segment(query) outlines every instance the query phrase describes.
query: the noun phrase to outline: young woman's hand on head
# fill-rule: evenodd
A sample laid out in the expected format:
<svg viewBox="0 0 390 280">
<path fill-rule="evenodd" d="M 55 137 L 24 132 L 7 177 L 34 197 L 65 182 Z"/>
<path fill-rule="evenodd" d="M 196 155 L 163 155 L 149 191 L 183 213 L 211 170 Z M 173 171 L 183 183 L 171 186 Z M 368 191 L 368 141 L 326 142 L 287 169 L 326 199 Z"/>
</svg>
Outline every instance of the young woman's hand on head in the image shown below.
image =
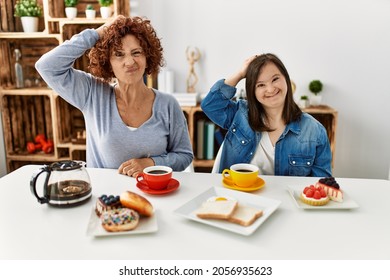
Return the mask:
<svg viewBox="0 0 390 280">
<path fill-rule="evenodd" d="M 225 84 L 235 87 L 241 80 L 245 78 L 249 64 L 258 56 L 256 55 L 254 55 L 246 59 L 239 70 L 231 76 L 225 80 Z"/>
</svg>

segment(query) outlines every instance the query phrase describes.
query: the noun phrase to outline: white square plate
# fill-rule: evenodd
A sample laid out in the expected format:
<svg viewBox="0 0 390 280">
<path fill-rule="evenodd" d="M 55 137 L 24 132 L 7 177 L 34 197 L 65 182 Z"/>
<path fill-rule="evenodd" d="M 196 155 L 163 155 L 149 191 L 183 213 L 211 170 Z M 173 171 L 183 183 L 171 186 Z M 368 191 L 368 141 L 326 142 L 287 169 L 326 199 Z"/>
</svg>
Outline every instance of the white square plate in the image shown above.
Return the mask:
<svg viewBox="0 0 390 280">
<path fill-rule="evenodd" d="M 95 212 L 95 208 L 93 207 L 91 212 L 91 216 L 88 224 L 87 231 L 87 236 L 96 236 L 94 237 L 103 236 L 128 235 L 141 234 L 155 232 L 158 230 L 156 214 L 155 212 L 151 217 L 141 217 L 138 226 L 134 229 L 129 231 L 113 232 L 108 232 L 102 227 L 100 219 Z"/>
<path fill-rule="evenodd" d="M 330 200 L 326 205 L 320 206 L 314 206 L 303 203 L 300 198 L 300 193 L 302 192 L 303 188 L 302 186 L 288 186 L 287 189 L 288 191 L 295 203 L 298 208 L 306 209 L 311 210 L 319 210 L 340 209 L 352 209 L 357 208 L 360 206 L 353 200 L 343 191 L 343 202 L 337 202 Z"/>
<path fill-rule="evenodd" d="M 202 223 L 246 236 L 250 235 L 277 209 L 281 202 L 277 200 L 271 199 L 256 195 L 219 187 L 212 187 L 186 203 L 174 211 L 175 214 L 182 216 L 188 219 Z M 237 199 L 238 203 L 240 204 L 254 207 L 263 211 L 263 215 L 256 220 L 252 225 L 246 227 L 237 224 L 222 220 L 210 219 L 202 219 L 197 217 L 195 213 L 208 198 L 213 196 L 223 196 Z"/>
</svg>

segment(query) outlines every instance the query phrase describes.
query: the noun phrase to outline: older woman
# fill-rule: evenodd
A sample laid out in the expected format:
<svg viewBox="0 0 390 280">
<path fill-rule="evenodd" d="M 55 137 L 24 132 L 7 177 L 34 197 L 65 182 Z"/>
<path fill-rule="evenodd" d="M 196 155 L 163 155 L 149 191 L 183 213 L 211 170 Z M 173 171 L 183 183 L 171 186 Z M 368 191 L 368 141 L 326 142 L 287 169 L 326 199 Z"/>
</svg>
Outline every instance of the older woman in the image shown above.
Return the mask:
<svg viewBox="0 0 390 280">
<path fill-rule="evenodd" d="M 228 131 L 225 138 L 220 161 L 219 172 L 235 163 L 251 163 L 258 166 L 261 174 L 268 175 L 301 176 L 327 177 L 331 175 L 331 154 L 329 142 L 325 128 L 309 114 L 302 112 L 293 100 L 291 84 L 288 72 L 280 59 L 272 54 L 265 54 L 258 56 L 253 56 L 247 59 L 239 70 L 225 80 L 217 81 L 201 104 L 203 110 L 212 121 Z M 235 86 L 246 77 L 246 86 L 247 100 L 233 101 L 236 90 Z"/>
<path fill-rule="evenodd" d="M 119 16 L 97 29 L 86 29 L 41 57 L 36 64 L 36 68 L 48 85 L 63 98 L 82 112 L 86 123 L 87 139 L 87 167 L 118 168 L 119 172 L 134 177 L 146 167 L 154 165 L 167 165 L 178 171 L 182 171 L 192 162 L 193 156 L 187 125 L 184 115 L 176 99 L 172 96 L 147 87 L 144 81 L 145 74 L 156 74 L 163 63 L 163 49 L 154 29 L 148 20 L 137 17 L 131 18 Z M 72 64 L 80 57 L 89 50 L 90 73 L 74 69 Z"/>
</svg>

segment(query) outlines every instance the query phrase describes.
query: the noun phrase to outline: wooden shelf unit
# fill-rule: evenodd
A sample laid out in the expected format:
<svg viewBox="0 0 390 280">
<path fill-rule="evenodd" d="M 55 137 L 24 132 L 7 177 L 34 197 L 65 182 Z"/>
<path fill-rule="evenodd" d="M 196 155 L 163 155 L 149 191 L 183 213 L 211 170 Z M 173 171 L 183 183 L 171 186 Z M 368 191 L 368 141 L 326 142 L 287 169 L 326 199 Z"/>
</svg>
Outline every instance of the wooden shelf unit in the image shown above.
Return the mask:
<svg viewBox="0 0 390 280">
<path fill-rule="evenodd" d="M 48 164 L 59 160 L 76 159 L 85 160 L 85 144 L 73 141 L 76 133 L 85 128 L 84 120 L 80 111 L 67 103 L 52 90 L 48 88 L 35 69 L 35 62 L 45 53 L 60 44 L 65 40 L 87 28 L 95 28 L 105 23 L 108 19 L 101 19 L 98 0 L 80 0 L 77 6 L 79 16 L 73 20 L 68 20 L 65 16 L 64 0 L 37 0 L 43 7 L 43 16 L 39 20 L 39 32 L 29 33 L 23 32 L 20 18 L 13 16 L 16 0 L 0 0 L 2 8 L 0 10 L 0 60 L 3 64 L 0 68 L 0 104 L 3 123 L 3 133 L 5 145 L 7 172 L 12 171 L 24 165 L 33 163 L 38 164 Z M 41 132 L 49 139 L 53 139 L 54 151 L 50 154 L 46 154 L 41 151 L 33 154 L 28 153 L 26 147 L 27 142 L 34 141 L 34 137 Z M 23 69 L 25 87 L 20 89 L 16 88 L 16 81 L 14 67 L 15 61 L 14 50 L 19 49 L 22 54 L 21 62 Z M 130 2 L 126 0 L 113 0 L 113 17 L 119 14 L 130 15 Z M 92 20 L 85 19 L 85 6 L 91 3 L 97 12 L 97 18 Z M 87 69 L 88 60 L 83 57 L 76 61 L 75 67 L 79 69 Z"/>
<path fill-rule="evenodd" d="M 332 155 L 332 167 L 334 167 L 335 156 L 336 140 L 337 120 L 338 116 L 338 112 L 334 109 L 329 106 L 325 105 L 320 105 L 318 106 L 310 106 L 306 108 L 303 109 L 304 112 L 308 113 L 318 120 L 325 128 L 327 132 L 330 144 Z"/>
<path fill-rule="evenodd" d="M 207 117 L 203 112 L 199 105 L 192 107 L 181 107 L 187 119 L 188 126 L 190 138 L 194 153 L 195 158 L 194 159 L 193 164 L 195 171 L 202 171 L 209 172 L 212 168 L 215 160 L 210 160 L 200 159 L 196 158 L 197 150 L 197 145 L 196 141 L 197 137 L 197 129 L 196 131 L 197 123 L 198 119 L 208 119 Z M 214 158 L 219 148 L 219 147 L 214 150 Z"/>
</svg>

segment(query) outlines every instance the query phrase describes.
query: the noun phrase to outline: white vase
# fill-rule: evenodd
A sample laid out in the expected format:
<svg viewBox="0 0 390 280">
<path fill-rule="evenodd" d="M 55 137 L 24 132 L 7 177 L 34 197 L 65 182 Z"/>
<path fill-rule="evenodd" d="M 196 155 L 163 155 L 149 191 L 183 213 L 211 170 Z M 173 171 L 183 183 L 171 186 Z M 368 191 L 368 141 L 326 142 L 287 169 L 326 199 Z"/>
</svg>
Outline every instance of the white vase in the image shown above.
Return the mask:
<svg viewBox="0 0 390 280">
<path fill-rule="evenodd" d="M 87 20 L 88 19 L 95 19 L 96 15 L 96 11 L 94 10 L 85 10 Z"/>
<path fill-rule="evenodd" d="M 71 20 L 74 20 L 72 19 L 76 18 L 77 14 L 77 8 L 75 7 L 66 7 L 65 9 L 66 17 Z"/>
<path fill-rule="evenodd" d="M 39 19 L 38 17 L 34 17 L 24 16 L 26 17 L 21 17 L 21 20 L 24 32 L 38 32 L 38 27 Z"/>
<path fill-rule="evenodd" d="M 300 99 L 298 103 L 298 104 L 300 108 L 304 108 L 308 107 L 308 100 L 306 99 Z"/>
<path fill-rule="evenodd" d="M 100 7 L 100 10 L 101 16 L 103 19 L 107 19 L 107 18 L 111 17 L 112 11 L 112 10 L 111 6 L 107 7 Z"/>
<path fill-rule="evenodd" d="M 313 94 L 310 98 L 310 105 L 314 106 L 318 106 L 320 105 L 322 100 L 322 96 L 318 94 L 316 95 Z"/>
</svg>

